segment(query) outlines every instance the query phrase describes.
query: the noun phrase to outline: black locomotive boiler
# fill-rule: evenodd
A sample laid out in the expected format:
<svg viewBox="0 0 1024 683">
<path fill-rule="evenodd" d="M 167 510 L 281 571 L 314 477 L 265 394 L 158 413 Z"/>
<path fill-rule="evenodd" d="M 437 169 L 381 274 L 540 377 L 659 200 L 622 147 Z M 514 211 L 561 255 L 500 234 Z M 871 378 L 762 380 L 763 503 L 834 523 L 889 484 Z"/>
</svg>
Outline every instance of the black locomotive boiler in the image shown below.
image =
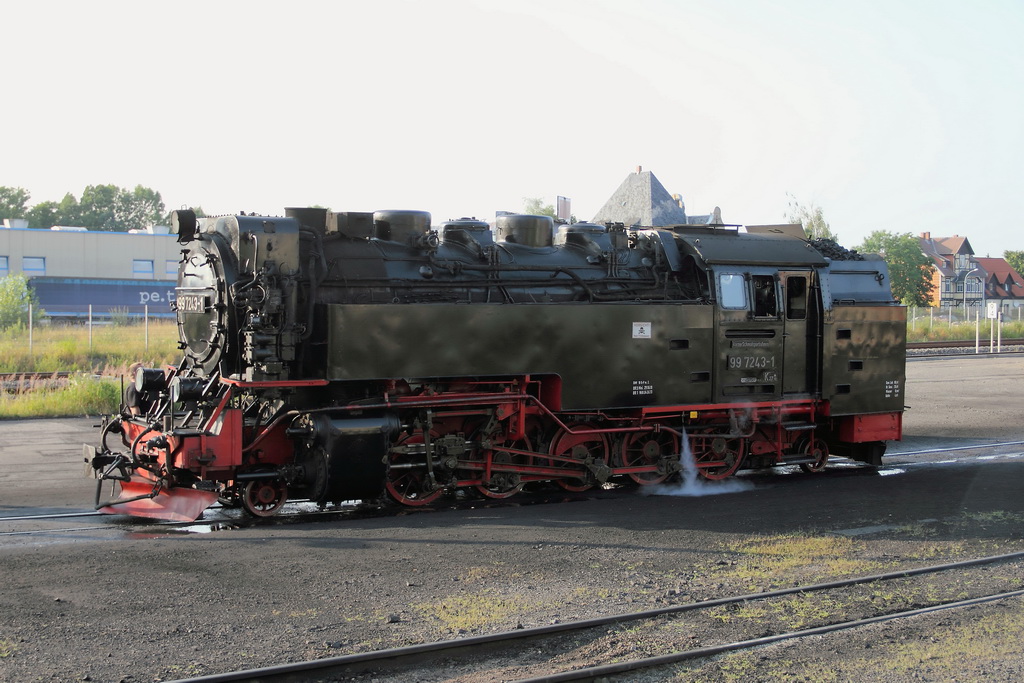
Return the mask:
<svg viewBox="0 0 1024 683">
<path fill-rule="evenodd" d="M 531 482 L 549 482 L 576 492 L 615 479 L 655 485 L 677 474 L 685 438 L 701 476 L 718 480 L 743 469 L 796 463 L 809 471 L 821 471 L 832 453 L 878 466 L 887 440 L 900 439 L 905 375 L 905 309 L 892 299 L 886 265 L 879 257 L 829 258 L 787 227 L 684 226 L 650 228 L 582 223 L 556 226 L 547 216 L 500 216 L 494 225 L 468 218 L 432 227 L 430 214 L 415 211 L 335 212 L 319 209 L 288 209 L 285 217 L 242 215 L 198 219 L 188 210 L 173 215 L 182 249 L 175 304 L 183 360 L 175 367 L 139 370 L 134 380 L 145 410 L 123 412 L 106 421 L 100 446 L 85 448 L 100 481 L 120 481 L 120 498 L 96 501 L 104 512 L 192 520 L 217 499 L 263 516 L 275 513 L 290 497 L 326 503 L 388 496 L 405 505 L 424 505 L 459 489 L 497 498 L 514 495 Z"/>
</svg>

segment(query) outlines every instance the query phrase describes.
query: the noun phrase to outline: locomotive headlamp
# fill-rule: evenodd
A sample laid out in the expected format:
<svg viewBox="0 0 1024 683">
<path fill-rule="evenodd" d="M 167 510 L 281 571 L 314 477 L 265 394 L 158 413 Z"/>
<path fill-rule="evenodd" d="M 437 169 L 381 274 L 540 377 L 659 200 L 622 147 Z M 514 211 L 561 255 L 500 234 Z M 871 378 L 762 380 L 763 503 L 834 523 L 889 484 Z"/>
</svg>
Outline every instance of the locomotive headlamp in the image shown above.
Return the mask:
<svg viewBox="0 0 1024 683">
<path fill-rule="evenodd" d="M 202 399 L 204 382 L 201 378 L 193 378 L 175 377 L 171 382 L 170 386 L 172 399 L 176 403 L 180 402 L 195 401 Z"/>
<path fill-rule="evenodd" d="M 178 242 L 182 244 L 192 241 L 195 237 L 198 230 L 197 218 L 195 212 L 189 209 L 171 211 L 171 232 L 178 235 Z"/>
<path fill-rule="evenodd" d="M 166 381 L 164 371 L 158 368 L 139 368 L 136 373 L 133 379 L 135 386 L 137 392 L 158 392 L 166 389 Z"/>
</svg>

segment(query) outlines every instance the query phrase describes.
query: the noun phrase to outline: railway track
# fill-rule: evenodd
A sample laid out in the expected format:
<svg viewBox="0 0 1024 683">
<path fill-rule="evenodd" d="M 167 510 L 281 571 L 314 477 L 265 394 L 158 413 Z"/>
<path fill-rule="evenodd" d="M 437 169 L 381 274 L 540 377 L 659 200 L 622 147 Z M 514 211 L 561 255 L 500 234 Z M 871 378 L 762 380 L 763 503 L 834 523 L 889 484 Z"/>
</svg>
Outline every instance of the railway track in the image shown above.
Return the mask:
<svg viewBox="0 0 1024 683">
<path fill-rule="evenodd" d="M 976 343 L 972 340 L 943 340 L 941 341 L 909 342 L 906 345 L 908 350 L 922 350 L 952 348 L 973 348 Z M 1000 341 L 1003 346 L 1017 346 L 1024 345 L 1024 339 L 1009 339 L 1005 338 Z M 982 347 L 988 348 L 988 340 L 987 338 L 980 341 Z"/>
<path fill-rule="evenodd" d="M 43 388 L 58 388 L 67 385 L 72 375 L 82 374 L 64 371 L 54 372 L 13 372 L 0 373 L 0 391 L 14 393 Z"/>
<path fill-rule="evenodd" d="M 906 343 L 908 361 L 913 360 L 939 358 L 947 358 L 953 355 L 1003 356 L 1024 354 L 1024 339 L 1003 339 L 998 347 L 993 347 L 988 339 L 983 339 L 978 342 L 961 340 L 951 341 L 908 342 Z"/>
<path fill-rule="evenodd" d="M 473 675 L 481 680 L 515 680 L 519 683 L 621 680 L 608 677 L 628 675 L 792 639 L 803 638 L 946 610 L 955 609 L 1024 596 L 1022 579 L 1006 577 L 1005 589 L 992 592 L 978 591 L 966 598 L 948 599 L 931 588 L 928 592 L 937 597 L 919 605 L 878 606 L 866 596 L 880 584 L 898 583 L 912 595 L 915 582 L 926 587 L 928 577 L 959 573 L 968 585 L 974 573 L 994 565 L 1020 564 L 1024 559 L 1024 551 L 962 561 L 709 600 L 532 628 L 246 670 L 181 679 L 175 683 L 225 683 L 239 681 L 274 683 L 285 681 L 334 681 L 339 676 L 371 675 L 374 680 L 451 680 Z M 697 613 L 721 619 L 714 613 L 735 614 L 759 604 L 778 604 L 782 601 L 819 601 L 833 605 L 843 599 L 851 608 L 838 619 L 820 618 L 822 623 L 695 648 L 674 648 L 667 635 L 681 614 L 692 620 Z M 601 652 L 600 643 L 614 642 L 620 634 L 648 628 L 669 646 L 663 651 L 621 661 L 596 662 L 571 655 L 571 651 Z M 759 629 L 758 619 L 751 619 L 750 629 Z M 964 588 L 956 584 L 950 596 Z M 618 652 L 611 659 L 622 659 Z"/>
</svg>

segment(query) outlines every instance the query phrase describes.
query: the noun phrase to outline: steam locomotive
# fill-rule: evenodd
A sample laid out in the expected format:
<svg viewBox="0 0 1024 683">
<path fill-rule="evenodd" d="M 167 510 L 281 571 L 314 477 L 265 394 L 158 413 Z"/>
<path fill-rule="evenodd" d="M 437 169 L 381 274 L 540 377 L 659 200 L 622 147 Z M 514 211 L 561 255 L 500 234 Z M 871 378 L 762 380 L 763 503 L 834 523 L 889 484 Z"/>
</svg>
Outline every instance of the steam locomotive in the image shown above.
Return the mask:
<svg viewBox="0 0 1024 683">
<path fill-rule="evenodd" d="M 490 223 L 464 217 L 432 227 L 430 213 L 416 211 L 338 212 L 304 207 L 276 217 L 245 214 L 197 219 L 193 211 L 176 211 L 172 221 L 182 247 L 174 307 L 183 357 L 177 367 L 140 369 L 132 379 L 140 402 L 105 420 L 99 445 L 84 447 L 98 480 L 96 505 L 102 512 L 189 521 L 217 500 L 260 516 L 273 515 L 291 498 L 326 504 L 388 497 L 404 505 L 423 506 L 458 490 L 494 499 L 512 496 L 536 481 L 578 492 L 613 480 L 652 486 L 677 475 L 684 448 L 706 479 L 728 478 L 740 469 L 798 464 L 807 471 L 821 471 L 832 454 L 879 466 L 887 441 L 901 438 L 905 365 L 906 310 L 892 298 L 886 264 L 876 256 L 824 253 L 792 226 L 688 225 L 652 228 L 584 223 L 557 225 L 546 216 L 506 215 Z M 107 482 L 120 492 L 103 495 Z"/>
</svg>

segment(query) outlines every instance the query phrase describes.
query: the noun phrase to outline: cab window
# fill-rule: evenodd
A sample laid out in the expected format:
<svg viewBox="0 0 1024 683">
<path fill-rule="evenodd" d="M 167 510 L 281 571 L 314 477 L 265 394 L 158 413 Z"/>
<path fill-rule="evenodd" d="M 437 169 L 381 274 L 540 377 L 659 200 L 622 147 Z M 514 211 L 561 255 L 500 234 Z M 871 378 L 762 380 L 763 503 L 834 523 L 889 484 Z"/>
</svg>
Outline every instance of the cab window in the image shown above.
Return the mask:
<svg viewBox="0 0 1024 683">
<path fill-rule="evenodd" d="M 725 309 L 743 309 L 747 308 L 745 280 L 742 274 L 736 273 L 722 273 L 718 275 L 719 291 L 719 299 L 721 307 Z"/>
<path fill-rule="evenodd" d="M 799 277 L 790 277 L 786 279 L 787 301 L 787 318 L 793 320 L 801 320 L 806 318 L 807 300 L 807 279 L 801 276 Z"/>
<path fill-rule="evenodd" d="M 753 317 L 777 317 L 777 306 L 776 285 L 774 276 L 770 275 L 755 275 L 751 277 L 751 282 L 753 290 L 754 310 Z"/>
</svg>

